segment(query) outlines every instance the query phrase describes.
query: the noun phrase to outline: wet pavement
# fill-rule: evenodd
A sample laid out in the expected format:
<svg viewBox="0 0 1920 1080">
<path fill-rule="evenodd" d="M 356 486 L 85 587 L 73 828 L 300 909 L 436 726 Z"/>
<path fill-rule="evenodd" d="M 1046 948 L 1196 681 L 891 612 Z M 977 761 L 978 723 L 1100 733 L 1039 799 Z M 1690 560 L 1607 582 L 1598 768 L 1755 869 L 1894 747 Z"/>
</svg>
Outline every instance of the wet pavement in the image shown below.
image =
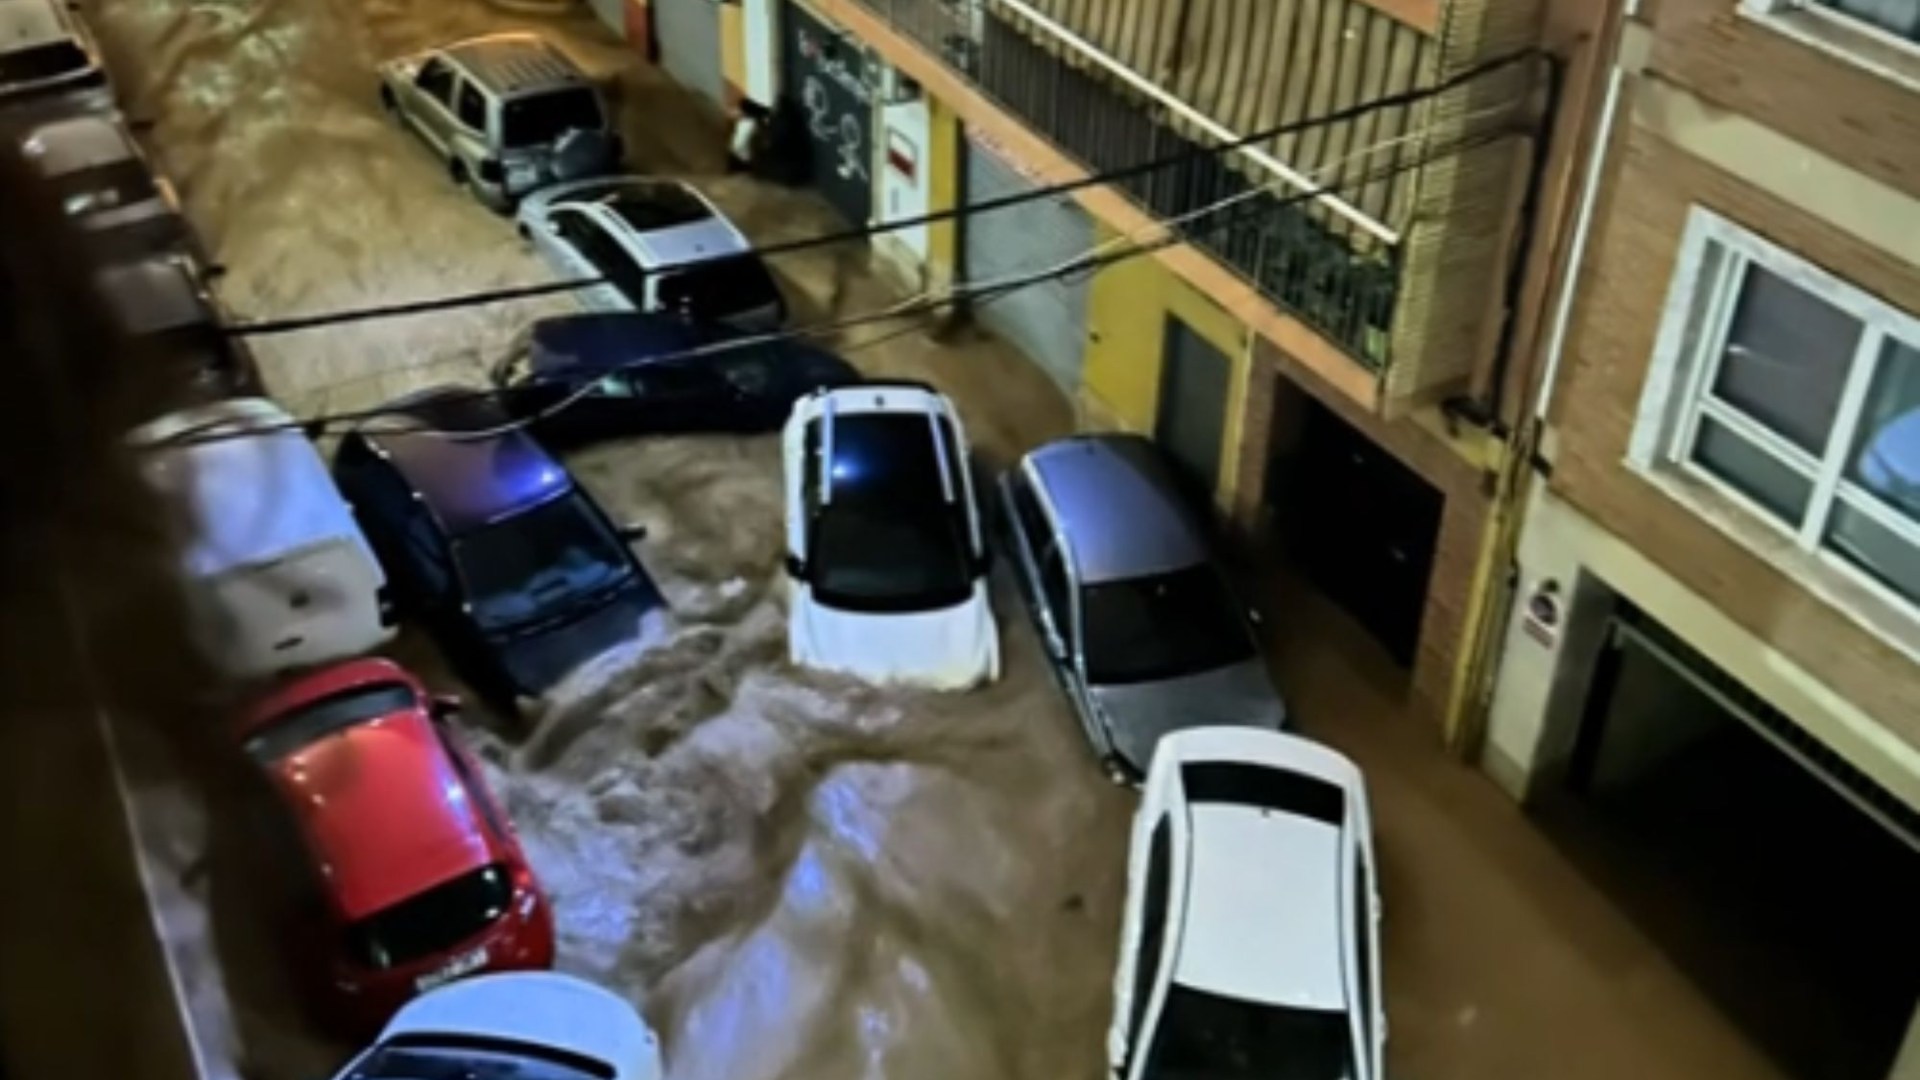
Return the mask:
<svg viewBox="0 0 1920 1080">
<path fill-rule="evenodd" d="M 473 733 L 556 906 L 562 967 L 619 989 L 661 1030 L 673 1077 L 1056 1080 L 1100 1074 L 1132 797 L 1104 782 L 1048 675 L 1013 590 L 995 586 L 1007 667 L 999 685 L 962 696 L 891 694 L 794 669 L 785 662 L 777 445 L 771 439 L 656 439 L 594 449 L 571 462 L 616 518 L 650 525 L 640 554 L 667 590 L 673 612 L 640 647 L 604 658 L 562 687 L 529 734 L 506 738 L 479 716 Z M 550 279 L 505 222 L 460 193 L 420 145 L 379 113 L 371 70 L 375 61 L 463 34 L 526 24 L 554 30 L 615 92 L 637 168 L 692 176 L 761 243 L 840 228 L 816 198 L 717 175 L 721 143 L 711 115 L 584 18 L 535 23 L 468 0 L 104 0 L 93 9 L 151 141 L 227 273 L 220 291 L 242 316 L 295 315 Z M 1441 758 L 1435 737 L 1400 714 L 1394 672 L 1322 605 L 1292 597 L 1276 646 L 1304 724 L 1357 756 L 1373 777 L 1387 907 L 1387 981 L 1395 1075 L 1407 1077 L 1769 1077 L 1767 1069 L 1480 777 Z M 167 758 L 183 754 L 124 713 L 122 740 L 181 973 L 209 1039 L 265 1080 L 321 1075 L 348 1049 L 305 1019 L 281 943 L 288 917 L 237 784 L 193 797 Z M 361 407 L 436 381 L 476 382 L 534 315 L 567 307 L 552 299 L 271 338 L 258 346 L 269 387 L 297 412 Z M 981 457 L 994 464 L 1071 426 L 1070 409 L 1037 369 L 991 338 L 876 327 L 838 342 L 866 372 L 928 378 L 958 399 Z M 902 298 L 861 252 L 843 248 L 785 257 L 776 267 L 803 320 L 871 311 Z M 404 639 L 395 654 L 445 682 L 429 647 Z"/>
</svg>

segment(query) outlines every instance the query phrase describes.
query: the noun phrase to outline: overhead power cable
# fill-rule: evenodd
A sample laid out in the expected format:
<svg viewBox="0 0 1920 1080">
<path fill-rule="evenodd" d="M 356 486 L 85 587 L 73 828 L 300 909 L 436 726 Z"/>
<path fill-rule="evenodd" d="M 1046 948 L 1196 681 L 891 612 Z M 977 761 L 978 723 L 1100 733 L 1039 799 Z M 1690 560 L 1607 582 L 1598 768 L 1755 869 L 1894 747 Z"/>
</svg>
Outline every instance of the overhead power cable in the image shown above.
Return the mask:
<svg viewBox="0 0 1920 1080">
<path fill-rule="evenodd" d="M 928 213 L 747 249 L 741 255 L 770 258 L 815 248 L 868 239 L 896 231 L 957 220 L 1153 173 L 1195 160 L 1222 156 L 1246 147 L 1315 128 L 1347 121 L 1382 109 L 1408 106 L 1436 97 L 1499 70 L 1545 55 L 1535 46 L 1487 60 L 1428 87 L 1404 91 L 1262 129 L 1231 141 L 1210 146 L 1196 146 L 1128 166 L 1098 171 L 1070 181 L 1035 187 L 1000 197 Z M 421 315 L 488 304 L 537 298 L 610 285 L 605 276 L 496 288 L 449 296 L 283 318 L 242 321 L 222 328 L 231 336 L 259 337 L 299 332 L 348 323 Z M 668 272 L 697 264 L 697 260 L 664 264 L 654 272 Z M 1298 193 L 1316 199 L 1325 188 L 1315 187 Z"/>
<path fill-rule="evenodd" d="M 1116 251 L 1102 252 L 1098 247 L 1073 259 L 1037 271 L 976 286 L 961 285 L 915 304 L 763 334 L 757 334 L 636 360 L 609 372 L 740 351 L 778 342 L 807 339 L 872 324 L 917 317 L 964 301 L 991 302 L 1018 290 L 1143 256 L 1194 239 L 1168 222 L 1159 222 L 1166 235 Z M 297 431 L 316 436 L 341 425 L 354 425 L 386 417 L 414 419 L 406 408 L 387 404 L 359 410 L 335 412 L 242 431 L 196 433 L 193 428 L 141 448 L 156 450 Z M 559 414 L 593 392 L 592 382 L 533 415 L 482 431 L 445 431 L 424 425 L 382 433 L 457 439 L 486 438 L 535 425 Z M 1498 129 L 1458 139 L 1449 146 L 1341 183 L 1365 186 L 1419 168 L 1429 163 L 1513 136 L 1513 130 Z M 1309 201 L 1337 185 L 1320 184 L 1246 208 L 1204 227 L 1208 234 L 1237 223 L 1244 218 Z M 1248 200 L 1249 193 L 1240 192 L 1182 216 L 1190 220 Z M 493 388 L 474 388 L 465 398 L 499 400 L 506 392 Z M 890 334 L 842 348 L 847 353 L 893 338 Z"/>
</svg>

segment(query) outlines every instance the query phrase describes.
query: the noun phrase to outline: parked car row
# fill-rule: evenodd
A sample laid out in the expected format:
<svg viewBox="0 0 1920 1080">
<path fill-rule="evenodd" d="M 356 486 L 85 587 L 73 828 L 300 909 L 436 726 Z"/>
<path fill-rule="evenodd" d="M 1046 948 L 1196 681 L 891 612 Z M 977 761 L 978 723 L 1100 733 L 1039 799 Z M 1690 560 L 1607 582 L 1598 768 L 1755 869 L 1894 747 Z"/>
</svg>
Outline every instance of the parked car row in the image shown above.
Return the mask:
<svg viewBox="0 0 1920 1080">
<path fill-rule="evenodd" d="M 146 343 L 150 360 L 181 376 L 178 393 L 187 400 L 205 401 L 260 389 L 257 366 L 245 346 L 223 332 L 224 314 L 208 286 L 218 269 L 209 265 L 183 216 L 173 188 L 152 169 L 118 106 L 94 37 L 76 5 L 57 0 L 7 0 L 0 4 L 0 148 L 17 155 L 41 179 L 84 238 L 85 255 L 109 309 L 129 335 Z"/>
</svg>

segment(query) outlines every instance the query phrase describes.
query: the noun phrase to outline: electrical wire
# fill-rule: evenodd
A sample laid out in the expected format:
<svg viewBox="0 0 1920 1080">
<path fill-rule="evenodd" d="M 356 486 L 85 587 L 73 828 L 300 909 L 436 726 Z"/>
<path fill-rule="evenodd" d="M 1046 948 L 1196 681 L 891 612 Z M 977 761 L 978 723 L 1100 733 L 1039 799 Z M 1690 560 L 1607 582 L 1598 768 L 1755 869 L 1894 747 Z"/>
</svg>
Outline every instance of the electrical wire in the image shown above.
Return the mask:
<svg viewBox="0 0 1920 1080">
<path fill-rule="evenodd" d="M 960 285 L 907 309 L 898 305 L 882 311 L 725 340 L 635 361 L 609 370 L 616 371 L 738 351 L 772 343 L 807 339 L 876 323 L 914 317 L 965 301 L 990 303 L 1021 289 L 1150 254 L 1193 238 L 1169 229 L 1165 236 L 1120 250 L 1102 252 L 1097 248 L 1055 266 L 975 286 Z M 408 407 L 391 404 L 333 413 L 237 431 L 220 432 L 191 428 L 139 448 L 153 451 L 297 431 L 316 437 L 341 424 L 360 424 L 385 417 L 409 420 L 418 426 L 387 430 L 381 434 L 423 435 L 461 441 L 491 438 L 521 430 L 553 418 L 592 394 L 596 385 L 590 381 L 532 415 L 484 429 L 451 431 L 425 425 Z M 1440 151 L 1419 156 L 1351 181 L 1363 187 L 1513 135 L 1512 131 L 1498 130 L 1462 138 Z M 1332 187 L 1318 184 L 1311 189 L 1277 197 L 1255 209 L 1265 212 L 1308 201 Z M 507 392 L 497 388 L 462 388 L 448 395 L 459 400 L 500 400 Z M 894 339 L 891 334 L 842 347 L 843 354 Z M 1234 205 L 1250 197 L 1244 191 L 1219 201 Z M 1234 223 L 1238 216 L 1207 226 L 1209 233 Z M 1217 207 L 1204 207 L 1181 217 L 1219 212 Z M 1251 190 L 1270 194 L 1265 187 Z"/>
<path fill-rule="evenodd" d="M 1094 172 L 1074 180 L 1036 187 L 1004 196 L 919 215 L 748 249 L 740 254 L 766 259 L 818 247 L 863 240 L 905 229 L 963 219 L 1152 173 L 1194 160 L 1221 157 L 1247 147 L 1311 129 L 1343 122 L 1383 109 L 1409 106 L 1435 97 L 1506 67 L 1546 55 L 1537 47 L 1529 47 L 1487 60 L 1430 86 L 1389 95 L 1271 127 L 1212 146 L 1197 146 L 1135 164 Z M 473 306 L 540 297 L 604 286 L 609 279 L 600 276 L 520 286 L 511 286 L 449 296 L 309 315 L 239 322 L 222 327 L 227 335 L 254 337 L 286 334 L 354 322 L 427 314 Z M 656 269 L 658 273 L 684 268 L 698 261 L 670 263 Z M 1299 193 L 1313 200 L 1327 192 L 1318 185 Z"/>
</svg>

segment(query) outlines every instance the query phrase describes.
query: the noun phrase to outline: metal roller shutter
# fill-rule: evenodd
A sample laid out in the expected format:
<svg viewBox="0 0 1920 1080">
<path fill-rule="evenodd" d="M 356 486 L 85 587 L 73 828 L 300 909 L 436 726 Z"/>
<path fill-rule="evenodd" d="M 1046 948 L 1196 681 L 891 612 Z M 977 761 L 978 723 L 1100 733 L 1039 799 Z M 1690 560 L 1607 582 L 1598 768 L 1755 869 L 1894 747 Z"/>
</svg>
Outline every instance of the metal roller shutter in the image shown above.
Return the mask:
<svg viewBox="0 0 1920 1080">
<path fill-rule="evenodd" d="M 871 220 L 873 192 L 873 73 L 870 59 L 854 39 L 831 27 L 796 2 L 784 6 L 783 63 L 786 91 L 804 109 L 811 149 L 808 169 L 812 183 L 851 224 L 864 225 Z"/>
<path fill-rule="evenodd" d="M 717 105 L 723 104 L 725 95 L 721 59 L 719 4 L 711 0 L 651 0 L 655 34 L 663 68 L 676 82 L 699 93 Z"/>
<path fill-rule="evenodd" d="M 971 282 L 982 283 L 1031 274 L 1086 255 L 1096 242 L 1090 217 L 1071 198 L 1041 199 L 968 217 L 964 225 L 966 278 Z M 1064 281 L 1054 280 L 1010 292 L 975 307 L 978 322 L 1018 347 L 1071 395 L 1079 390 L 1086 336 L 1087 282 L 1083 276 Z M 1013 168 L 996 149 L 971 134 L 967 141 L 967 197 L 973 204 L 1033 190 L 1036 185 Z"/>
</svg>

